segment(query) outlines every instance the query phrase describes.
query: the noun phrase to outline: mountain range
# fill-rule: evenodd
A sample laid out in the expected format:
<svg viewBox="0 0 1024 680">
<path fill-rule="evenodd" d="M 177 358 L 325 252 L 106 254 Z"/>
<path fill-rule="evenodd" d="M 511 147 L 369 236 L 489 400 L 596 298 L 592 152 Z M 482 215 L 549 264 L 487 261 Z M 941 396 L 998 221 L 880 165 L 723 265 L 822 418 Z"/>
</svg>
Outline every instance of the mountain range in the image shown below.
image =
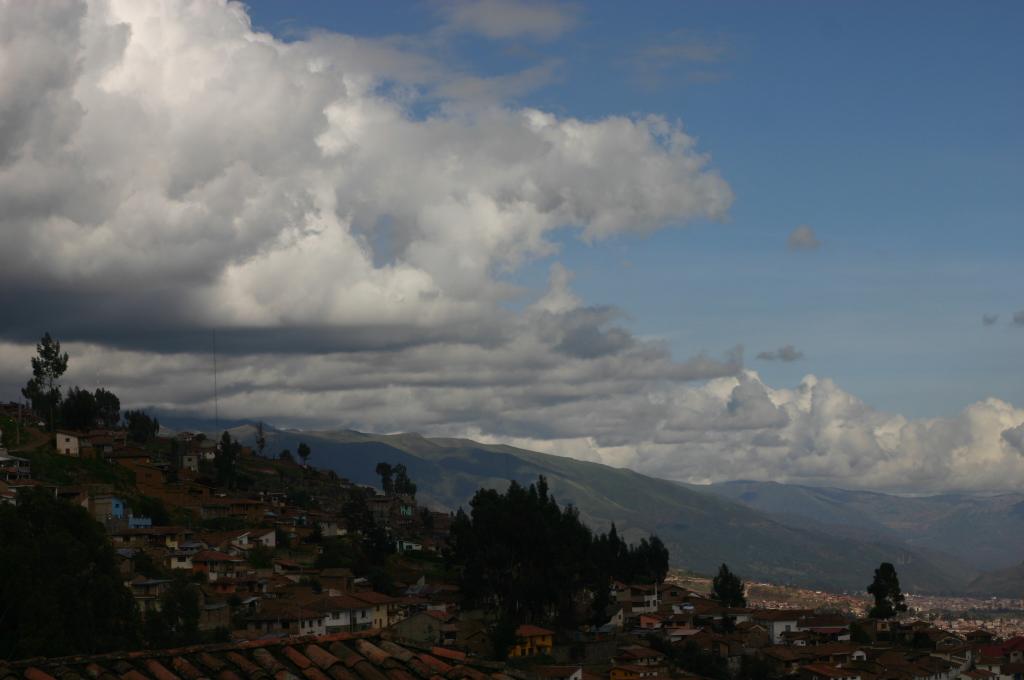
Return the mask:
<svg viewBox="0 0 1024 680">
<path fill-rule="evenodd" d="M 353 431 L 295 431 L 267 428 L 267 451 L 294 450 L 302 440 L 314 450 L 311 462 L 360 484 L 379 485 L 375 469 L 377 462 L 403 463 L 418 486 L 420 504 L 449 511 L 466 506 L 479 487 L 504 489 L 511 479 L 525 485 L 544 475 L 559 502 L 574 504 L 583 520 L 596 530 L 606 530 L 614 522 L 622 535 L 634 541 L 653 532 L 659 535 L 671 551 L 673 566 L 711 574 L 724 562 L 748 579 L 838 591 L 863 592 L 879 562 L 894 562 L 906 592 L 1020 596 L 1024 591 L 1024 569 L 1013 570 L 1024 549 L 1019 529 L 1024 527 L 1024 497 L 1015 494 L 987 497 L 963 495 L 910 498 L 876 493 L 757 482 L 733 482 L 700 487 L 646 476 L 634 471 L 502 445 L 490 445 L 464 439 L 430 438 L 415 434 L 376 435 Z M 230 430 L 238 440 L 252 445 L 256 428 L 244 425 Z"/>
</svg>

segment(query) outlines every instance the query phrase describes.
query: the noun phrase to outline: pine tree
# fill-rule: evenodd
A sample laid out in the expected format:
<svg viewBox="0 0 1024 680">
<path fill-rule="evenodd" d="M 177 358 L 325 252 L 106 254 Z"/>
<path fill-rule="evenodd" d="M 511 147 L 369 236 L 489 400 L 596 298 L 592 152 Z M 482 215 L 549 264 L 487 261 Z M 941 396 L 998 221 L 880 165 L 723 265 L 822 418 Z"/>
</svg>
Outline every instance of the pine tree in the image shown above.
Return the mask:
<svg viewBox="0 0 1024 680">
<path fill-rule="evenodd" d="M 713 581 L 713 597 L 726 607 L 746 607 L 743 581 L 729 570 L 728 566 L 723 563 Z"/>
<path fill-rule="evenodd" d="M 869 613 L 869 618 L 880 619 L 887 619 L 895 617 L 898 612 L 905 612 L 907 608 L 904 595 L 902 594 L 897 573 L 894 567 L 891 563 L 886 562 L 881 564 L 875 571 L 873 582 L 867 588 L 867 592 L 874 597 L 875 603 Z"/>
<path fill-rule="evenodd" d="M 56 411 L 61 401 L 61 387 L 58 381 L 67 369 L 69 354 L 61 352 L 61 345 L 46 332 L 37 345 L 37 356 L 31 359 L 33 376 L 22 391 L 23 396 L 30 400 L 32 409 L 38 417 L 46 420 L 50 431 L 56 427 Z"/>
</svg>

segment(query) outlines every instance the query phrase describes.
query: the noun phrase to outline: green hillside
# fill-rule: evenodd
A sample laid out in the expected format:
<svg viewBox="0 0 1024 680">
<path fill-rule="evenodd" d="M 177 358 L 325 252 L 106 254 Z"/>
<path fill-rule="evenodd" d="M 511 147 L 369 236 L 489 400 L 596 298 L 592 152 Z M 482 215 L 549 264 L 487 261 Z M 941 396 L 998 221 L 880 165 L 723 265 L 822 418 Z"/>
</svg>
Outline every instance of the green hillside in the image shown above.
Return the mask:
<svg viewBox="0 0 1024 680">
<path fill-rule="evenodd" d="M 300 439 L 310 444 L 314 453 L 311 463 L 333 470 L 357 483 L 378 484 L 374 469 L 377 462 L 404 463 L 420 489 L 419 498 L 423 503 L 451 510 L 466 503 L 479 487 L 504 488 L 510 478 L 526 484 L 545 474 L 558 501 L 575 505 L 586 522 L 596 529 L 606 529 L 612 521 L 630 541 L 656 532 L 670 548 L 674 565 L 711 574 L 723 561 L 747 578 L 838 590 L 862 591 L 880 561 L 896 562 L 906 591 L 950 592 L 962 589 L 965 580 L 955 573 L 948 573 L 920 554 L 896 545 L 834 536 L 813 529 L 789 526 L 743 505 L 669 481 L 656 479 L 627 470 L 504 446 L 486 445 L 466 440 L 425 438 L 415 434 L 373 435 L 350 431 L 328 432 L 299 432 L 271 431 L 268 450 L 294 449 Z M 235 431 L 240 440 L 251 439 L 251 427 Z"/>
</svg>

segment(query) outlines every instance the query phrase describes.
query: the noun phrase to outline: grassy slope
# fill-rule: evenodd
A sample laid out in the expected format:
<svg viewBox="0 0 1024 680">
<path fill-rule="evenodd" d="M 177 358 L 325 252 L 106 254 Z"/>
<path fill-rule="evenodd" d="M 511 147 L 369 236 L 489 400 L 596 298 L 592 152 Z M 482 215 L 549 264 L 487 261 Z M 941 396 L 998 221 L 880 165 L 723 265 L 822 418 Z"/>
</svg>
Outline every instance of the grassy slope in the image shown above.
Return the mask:
<svg viewBox="0 0 1024 680">
<path fill-rule="evenodd" d="M 676 565 L 710 574 L 723 561 L 748 578 L 842 590 L 862 590 L 881 560 L 898 563 L 905 590 L 943 592 L 958 589 L 964 584 L 906 548 L 832 536 L 815 530 L 788 526 L 746 506 L 665 480 L 653 479 L 628 470 L 502 446 L 490 446 L 464 440 L 428 439 L 413 434 L 381 436 L 346 431 L 310 433 L 271 432 L 267 450 L 294 449 L 301 439 L 310 444 L 314 453 L 310 463 L 333 469 L 356 483 L 377 484 L 374 468 L 378 461 L 405 464 L 419 487 L 421 501 L 450 509 L 466 503 L 478 487 L 504 488 L 510 478 L 526 484 L 544 474 L 558 500 L 576 505 L 587 524 L 603 530 L 613 521 L 631 541 L 654 531 L 667 543 Z M 241 431 L 236 434 L 244 440 L 249 434 Z"/>
</svg>

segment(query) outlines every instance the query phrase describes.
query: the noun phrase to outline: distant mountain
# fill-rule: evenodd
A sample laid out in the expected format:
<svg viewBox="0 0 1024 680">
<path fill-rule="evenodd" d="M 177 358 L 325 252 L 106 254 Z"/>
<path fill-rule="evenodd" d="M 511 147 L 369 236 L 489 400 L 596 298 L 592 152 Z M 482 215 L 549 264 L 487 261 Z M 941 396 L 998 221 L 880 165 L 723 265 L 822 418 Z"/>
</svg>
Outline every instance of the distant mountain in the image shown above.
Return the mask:
<svg viewBox="0 0 1024 680">
<path fill-rule="evenodd" d="M 1013 566 L 983 574 L 972 581 L 968 586 L 967 591 L 971 594 L 981 596 L 993 596 L 1024 599 L 1024 562 Z"/>
<path fill-rule="evenodd" d="M 419 488 L 420 502 L 449 510 L 466 504 L 479 487 L 504 489 L 511 478 L 526 485 L 544 474 L 558 501 L 575 505 L 584 521 L 596 529 L 606 530 L 613 521 L 627 538 L 634 541 L 653 532 L 658 534 L 670 549 L 674 565 L 712 574 L 723 561 L 746 578 L 835 590 L 863 591 L 880 561 L 891 561 L 899 565 L 901 580 L 906 591 L 955 592 L 966 586 L 966 576 L 911 549 L 879 540 L 864 540 L 837 536 L 809 527 L 791 526 L 739 503 L 669 481 L 651 478 L 632 471 L 500 445 L 486 445 L 468 440 L 427 438 L 415 434 L 375 435 L 351 431 L 325 432 L 298 432 L 267 430 L 268 451 L 295 450 L 300 440 L 308 443 L 314 452 L 310 463 L 333 470 L 356 483 L 378 485 L 374 468 L 379 461 L 405 464 Z M 245 426 L 232 431 L 239 440 L 252 443 L 256 428 Z"/>
<path fill-rule="evenodd" d="M 879 493 L 764 482 L 736 481 L 700 487 L 723 498 L 736 501 L 795 526 L 805 525 L 850 536 L 873 534 L 887 541 L 900 543 L 918 551 L 947 553 L 962 562 L 966 570 L 991 570 L 1011 567 L 1024 561 L 1024 494 L 1014 493 L 991 495 L 947 494 L 923 497 L 904 497 Z"/>
</svg>

